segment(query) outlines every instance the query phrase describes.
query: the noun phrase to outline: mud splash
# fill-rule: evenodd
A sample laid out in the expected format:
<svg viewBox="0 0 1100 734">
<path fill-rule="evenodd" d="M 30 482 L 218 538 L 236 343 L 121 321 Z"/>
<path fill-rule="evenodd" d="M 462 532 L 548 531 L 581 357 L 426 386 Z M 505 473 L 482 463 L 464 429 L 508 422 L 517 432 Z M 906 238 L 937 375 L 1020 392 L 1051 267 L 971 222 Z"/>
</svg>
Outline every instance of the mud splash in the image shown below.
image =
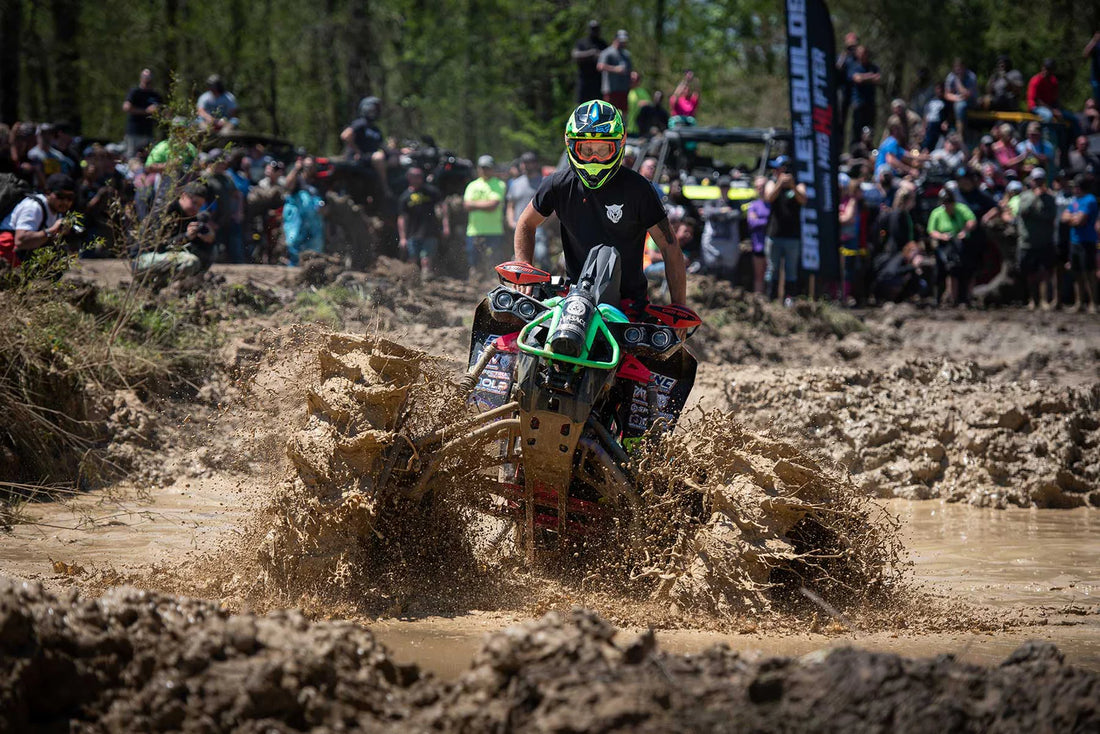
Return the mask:
<svg viewBox="0 0 1100 734">
<path fill-rule="evenodd" d="M 991 380 L 997 368 L 984 368 L 972 362 L 911 360 L 887 369 L 826 368 L 790 374 L 776 373 L 726 386 L 729 409 L 781 434 L 799 438 L 812 453 L 847 469 L 867 494 L 915 499 L 942 498 L 984 506 L 1003 507 L 1009 505 L 1063 508 L 1100 504 L 1100 386 L 1058 387 Z"/>
<path fill-rule="evenodd" d="M 7 731 L 308 731 L 357 729 L 373 731 L 602 731 L 948 731 L 1093 731 L 1100 725 L 1100 676 L 1065 664 L 1059 650 L 1043 643 L 1026 643 L 995 669 L 959 664 L 948 655 L 923 661 L 846 649 L 793 658 L 762 658 L 715 647 L 693 656 L 662 652 L 651 633 L 621 641 L 615 628 L 589 611 L 554 614 L 490 635 L 468 669 L 453 685 L 440 684 L 413 666 L 398 666 L 368 630 L 346 622 L 309 622 L 295 611 L 263 616 L 229 614 L 212 603 L 119 588 L 96 600 L 54 597 L 35 585 L 0 578 L 0 729 Z"/>
<path fill-rule="evenodd" d="M 672 433 L 646 443 L 630 467 L 643 501 L 635 508 L 625 508 L 598 541 L 576 542 L 545 554 L 535 568 L 525 567 L 519 549 L 509 548 L 507 523 L 486 520 L 488 476 L 476 466 L 492 444 L 487 440 L 448 452 L 423 436 L 462 435 L 465 404 L 448 369 L 425 354 L 377 336 L 331 335 L 319 352 L 320 382 L 307 393 L 308 424 L 287 443 L 292 471 L 266 517 L 271 518 L 258 552 L 262 590 L 284 604 L 312 597 L 350 605 L 372 614 L 422 609 L 439 613 L 475 604 L 487 609 L 522 599 L 538 608 L 581 602 L 609 609 L 640 603 L 670 619 L 730 619 L 779 611 L 799 615 L 827 609 L 851 613 L 868 606 L 888 604 L 904 587 L 895 523 L 843 477 L 785 443 L 747 432 L 724 415 L 699 413 Z"/>
</svg>

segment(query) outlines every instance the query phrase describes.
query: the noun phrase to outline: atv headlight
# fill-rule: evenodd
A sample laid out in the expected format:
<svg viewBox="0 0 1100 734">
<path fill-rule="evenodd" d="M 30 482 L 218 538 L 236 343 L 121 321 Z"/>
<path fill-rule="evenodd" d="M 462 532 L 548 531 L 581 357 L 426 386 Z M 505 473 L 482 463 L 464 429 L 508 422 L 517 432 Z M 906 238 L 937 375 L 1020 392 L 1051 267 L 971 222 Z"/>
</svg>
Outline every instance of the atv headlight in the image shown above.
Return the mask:
<svg viewBox="0 0 1100 734">
<path fill-rule="evenodd" d="M 650 342 L 655 349 L 662 350 L 668 347 L 672 342 L 672 333 L 667 329 L 662 328 L 658 329 L 655 329 L 650 336 Z"/>
<path fill-rule="evenodd" d="M 494 297 L 493 302 L 494 309 L 500 311 L 509 311 L 515 302 L 515 300 L 512 294 L 506 291 L 501 291 Z"/>
<path fill-rule="evenodd" d="M 528 320 L 534 317 L 536 310 L 535 304 L 529 300 L 525 299 L 521 299 L 518 303 L 516 310 L 521 317 Z"/>
<path fill-rule="evenodd" d="M 630 345 L 635 345 L 641 342 L 643 338 L 643 330 L 637 327 L 630 327 L 625 330 L 623 334 L 624 340 Z"/>
</svg>

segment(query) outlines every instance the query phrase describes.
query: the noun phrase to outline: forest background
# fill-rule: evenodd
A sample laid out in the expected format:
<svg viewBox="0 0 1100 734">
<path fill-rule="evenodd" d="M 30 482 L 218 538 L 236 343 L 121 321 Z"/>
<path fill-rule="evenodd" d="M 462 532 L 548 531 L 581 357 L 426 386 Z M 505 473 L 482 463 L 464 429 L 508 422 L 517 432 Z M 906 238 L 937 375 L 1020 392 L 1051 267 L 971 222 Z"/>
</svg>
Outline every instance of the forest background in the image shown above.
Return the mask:
<svg viewBox="0 0 1100 734">
<path fill-rule="evenodd" d="M 175 79 L 175 94 L 197 97 L 208 74 L 220 74 L 241 105 L 242 128 L 284 136 L 315 152 L 337 152 L 339 131 L 353 118 L 357 100 L 369 94 L 383 99 L 382 131 L 402 141 L 430 134 L 442 145 L 468 157 L 491 151 L 500 157 L 531 149 L 555 159 L 565 116 L 573 108 L 576 68 L 569 55 L 591 17 L 601 21 L 606 40 L 620 27 L 630 31 L 630 48 L 646 89 L 670 91 L 687 67 L 701 80 L 700 125 L 788 125 L 783 3 L 778 0 L 608 0 L 598 4 L 551 0 L 321 0 L 315 3 L 277 0 L 0 0 L 0 120 L 73 121 L 87 136 L 121 139 L 125 120 L 120 105 L 144 66 L 153 69 L 162 94 Z M 1100 23 L 1100 3 L 1063 0 L 1005 3 L 1000 0 L 952 0 L 923 3 L 894 0 L 831 0 L 839 49 L 844 32 L 855 31 L 872 50 L 885 76 L 878 103 L 884 109 L 892 97 L 911 95 L 921 66 L 942 79 L 955 56 L 965 57 L 983 85 L 998 53 L 1008 53 L 1027 79 L 1047 56 L 1057 59 L 1065 105 L 1079 110 L 1088 92 L 1088 64 L 1081 51 Z"/>
</svg>

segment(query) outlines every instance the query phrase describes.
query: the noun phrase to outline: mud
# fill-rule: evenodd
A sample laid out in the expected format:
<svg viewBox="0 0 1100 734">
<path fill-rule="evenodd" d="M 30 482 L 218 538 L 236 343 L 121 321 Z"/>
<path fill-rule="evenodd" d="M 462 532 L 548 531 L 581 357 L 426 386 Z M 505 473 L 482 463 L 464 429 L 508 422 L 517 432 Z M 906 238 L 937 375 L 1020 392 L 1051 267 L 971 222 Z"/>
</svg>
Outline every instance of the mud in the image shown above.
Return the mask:
<svg viewBox="0 0 1100 734">
<path fill-rule="evenodd" d="M 730 382 L 725 391 L 730 410 L 756 424 L 797 439 L 813 453 L 847 469 L 867 494 L 915 499 L 943 498 L 979 505 L 1066 508 L 1084 505 L 1100 506 L 1100 385 L 1062 387 L 993 379 L 998 371 L 970 362 L 911 360 L 885 369 L 843 367 L 767 373 Z"/>
<path fill-rule="evenodd" d="M 661 651 L 651 633 L 623 640 L 612 625 L 590 612 L 555 613 L 490 635 L 458 681 L 442 684 L 413 666 L 399 666 L 368 630 L 347 622 L 310 622 L 294 611 L 263 616 L 228 614 L 214 604 L 122 588 L 90 601 L 74 593 L 58 599 L 36 585 L 1 579 L 0 594 L 0 730 L 29 732 L 228 731 L 574 731 L 847 731 L 1093 731 L 1100 725 L 1100 676 L 1067 665 L 1055 646 L 1026 643 L 995 668 L 956 663 L 950 655 L 924 660 L 843 649 L 796 658 L 766 658 L 715 647 L 690 656 Z"/>
</svg>

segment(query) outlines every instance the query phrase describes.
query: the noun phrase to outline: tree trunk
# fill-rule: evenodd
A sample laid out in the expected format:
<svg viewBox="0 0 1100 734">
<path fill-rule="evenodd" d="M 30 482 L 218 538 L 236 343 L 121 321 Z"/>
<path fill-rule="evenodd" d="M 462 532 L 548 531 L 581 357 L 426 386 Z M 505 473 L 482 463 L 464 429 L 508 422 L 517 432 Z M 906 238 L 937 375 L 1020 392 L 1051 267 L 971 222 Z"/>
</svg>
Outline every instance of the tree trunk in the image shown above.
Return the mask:
<svg viewBox="0 0 1100 734">
<path fill-rule="evenodd" d="M 56 84 L 55 97 L 51 100 L 50 109 L 54 117 L 66 117 L 77 131 L 81 128 L 81 113 L 80 94 L 81 90 L 79 66 L 80 56 L 78 42 L 80 3 L 76 0 L 52 0 L 51 6 L 55 37 L 55 49 L 53 61 Z"/>
<path fill-rule="evenodd" d="M 22 2 L 18 0 L 0 0 L 0 121 L 12 125 L 18 118 L 19 106 L 20 52 L 19 40 L 22 27 Z"/>
</svg>

